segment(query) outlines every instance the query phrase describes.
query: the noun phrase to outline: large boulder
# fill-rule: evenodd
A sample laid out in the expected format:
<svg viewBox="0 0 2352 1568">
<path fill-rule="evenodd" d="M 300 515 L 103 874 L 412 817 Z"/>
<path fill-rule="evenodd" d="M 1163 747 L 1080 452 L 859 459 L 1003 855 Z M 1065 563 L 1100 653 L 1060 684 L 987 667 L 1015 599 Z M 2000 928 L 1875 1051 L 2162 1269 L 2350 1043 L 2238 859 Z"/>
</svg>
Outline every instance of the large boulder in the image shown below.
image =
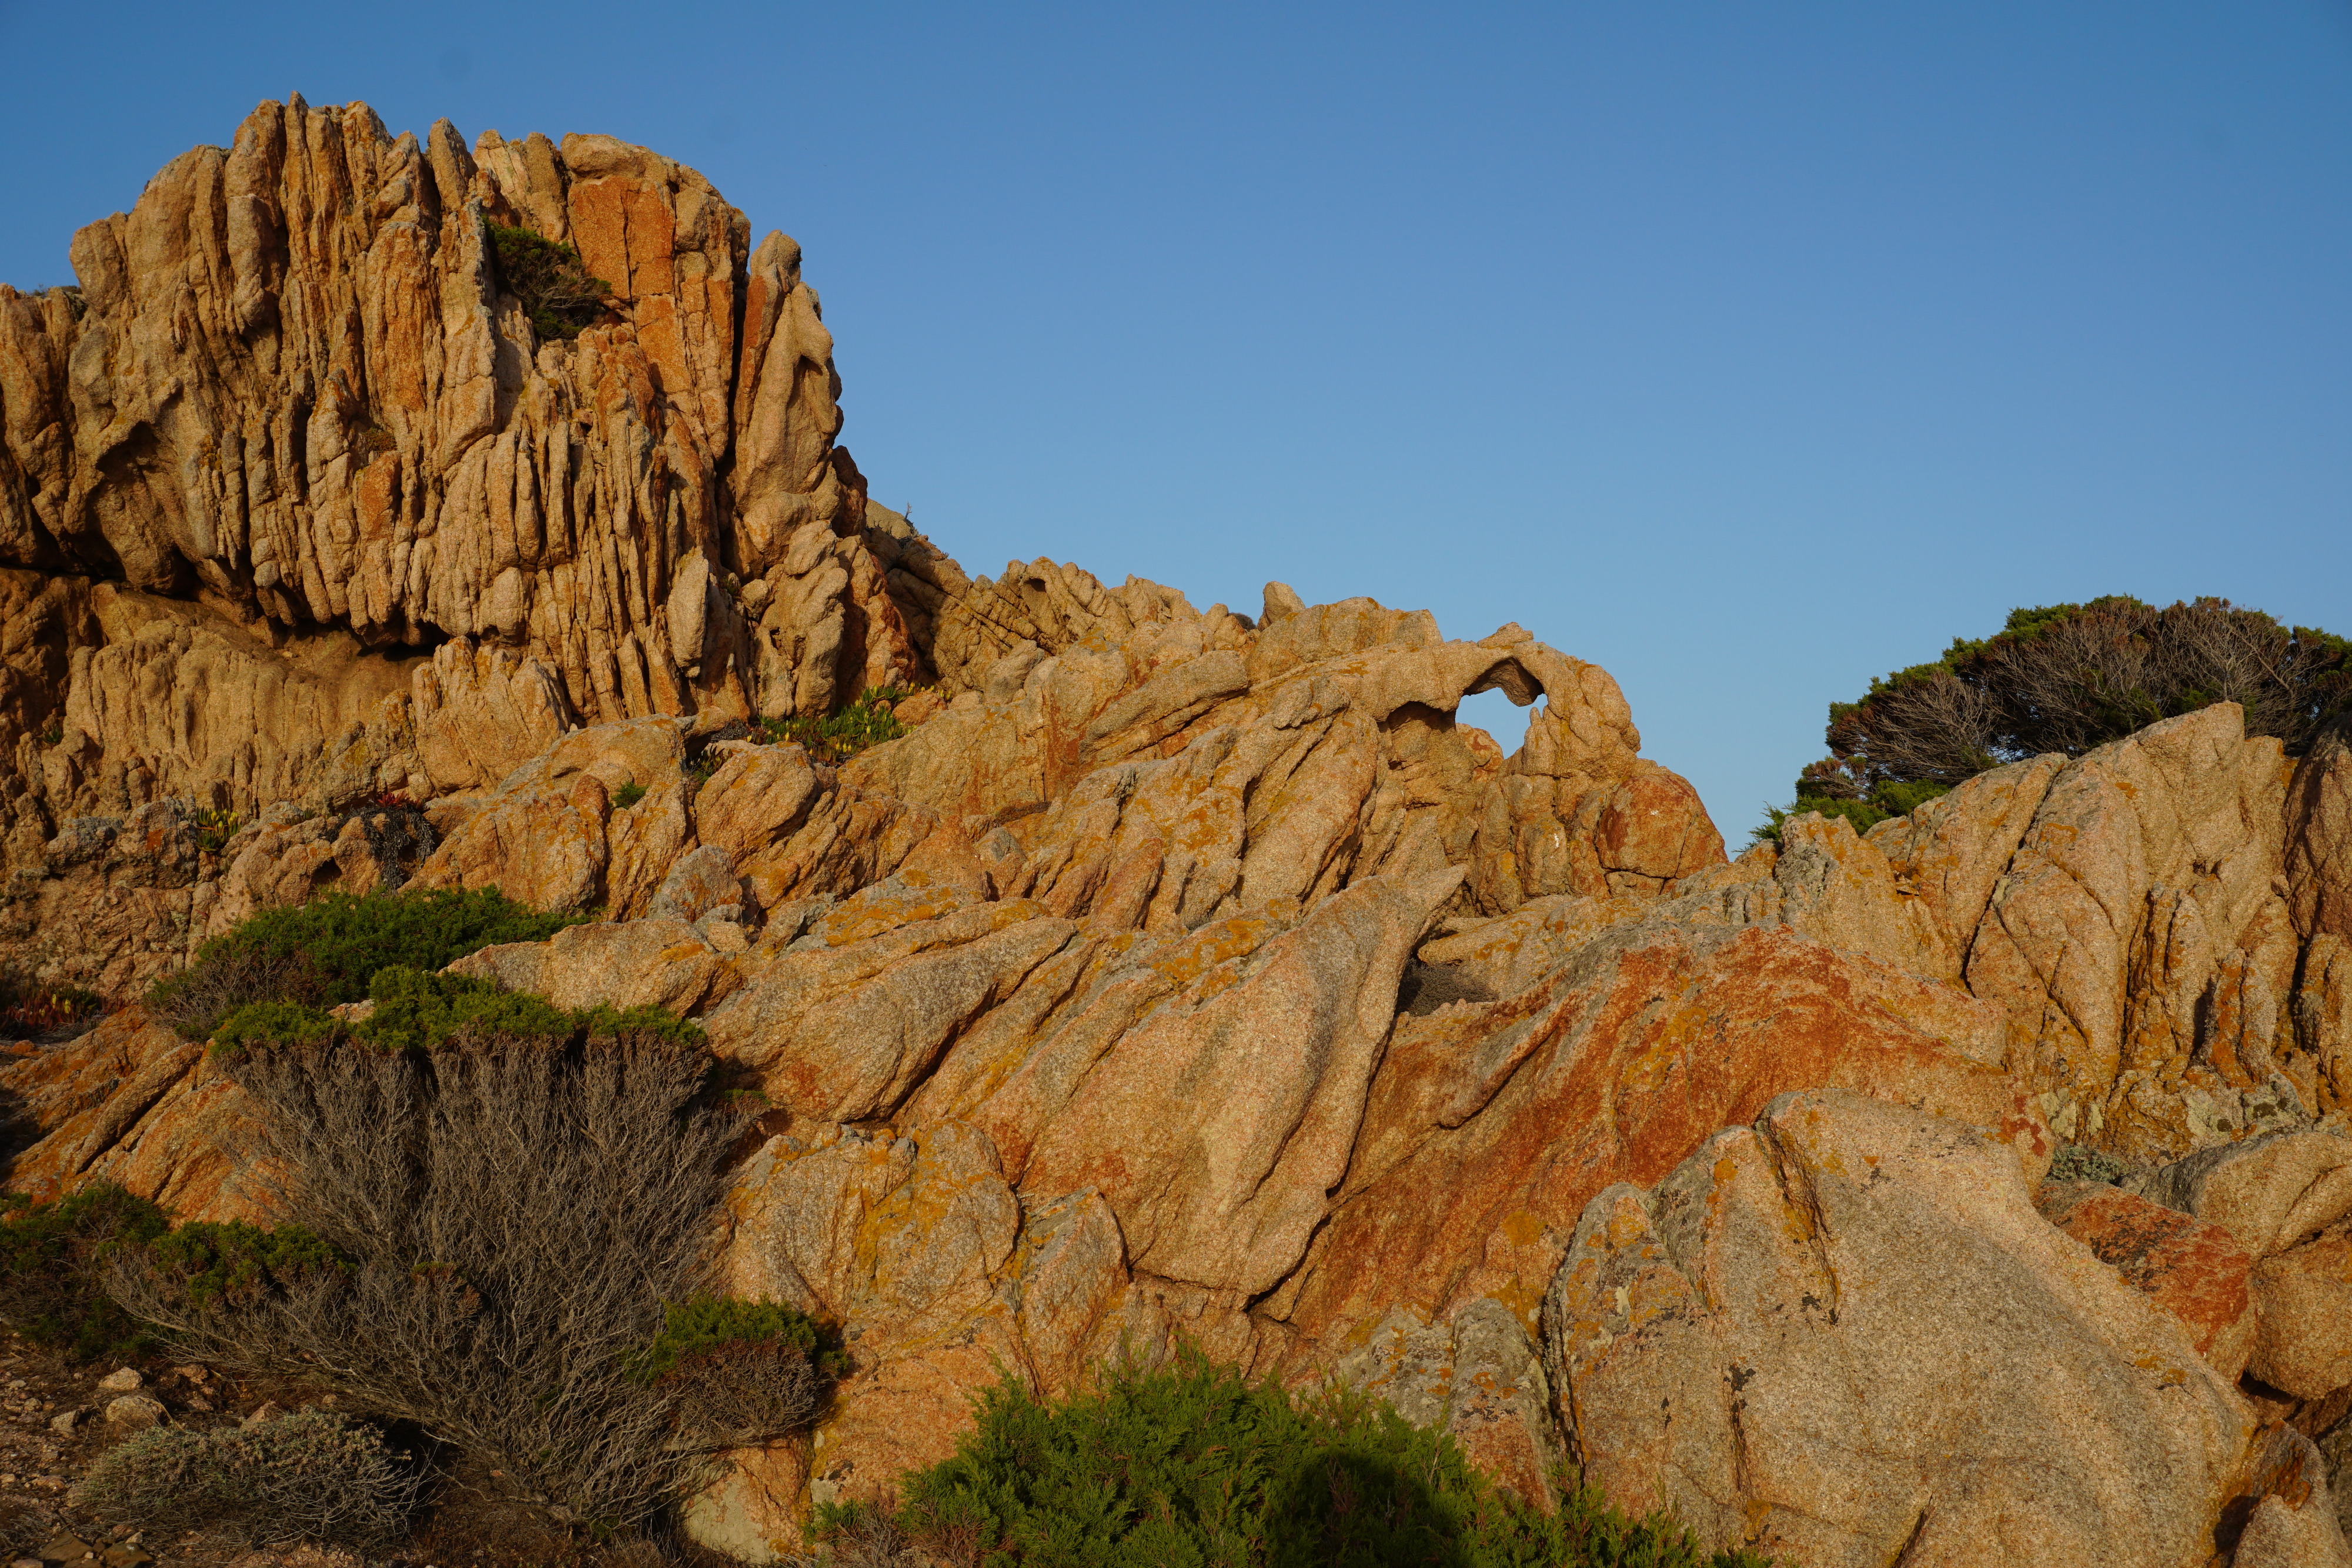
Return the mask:
<svg viewBox="0 0 2352 1568">
<path fill-rule="evenodd" d="M 1711 1544 L 1746 1543 L 1820 1568 L 1905 1562 L 1985 1565 L 2086 1561 L 2168 1568 L 2204 1562 L 2251 1428 L 2246 1408 L 2178 1320 L 2041 1218 L 2012 1150 L 1961 1124 L 1841 1091 L 1782 1096 L 1749 1126 L 1723 1131 L 1649 1190 L 1621 1183 L 1589 1204 L 1543 1306 L 1548 1370 L 1585 1474 L 1623 1505 L 1672 1507 Z"/>
</svg>

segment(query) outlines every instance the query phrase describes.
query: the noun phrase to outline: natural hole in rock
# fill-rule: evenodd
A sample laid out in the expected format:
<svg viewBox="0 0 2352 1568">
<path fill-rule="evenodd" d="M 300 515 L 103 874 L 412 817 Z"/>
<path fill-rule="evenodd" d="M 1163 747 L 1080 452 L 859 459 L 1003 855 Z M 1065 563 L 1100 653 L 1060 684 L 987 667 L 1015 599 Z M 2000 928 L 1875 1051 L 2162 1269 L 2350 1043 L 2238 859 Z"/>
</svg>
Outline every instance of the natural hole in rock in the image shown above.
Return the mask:
<svg viewBox="0 0 2352 1568">
<path fill-rule="evenodd" d="M 1536 706 L 1522 708 L 1513 703 L 1503 691 L 1496 689 L 1463 696 L 1454 715 L 1456 723 L 1486 730 L 1507 755 L 1517 751 L 1524 741 L 1528 722 Z"/>
</svg>

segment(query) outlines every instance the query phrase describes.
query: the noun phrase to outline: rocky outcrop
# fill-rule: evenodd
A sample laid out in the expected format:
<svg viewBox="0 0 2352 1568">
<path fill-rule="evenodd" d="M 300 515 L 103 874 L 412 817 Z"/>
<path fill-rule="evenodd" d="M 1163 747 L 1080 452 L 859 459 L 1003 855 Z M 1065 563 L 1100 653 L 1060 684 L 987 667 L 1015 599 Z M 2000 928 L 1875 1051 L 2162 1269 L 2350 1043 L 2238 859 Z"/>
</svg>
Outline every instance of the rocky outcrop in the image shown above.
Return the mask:
<svg viewBox="0 0 2352 1568">
<path fill-rule="evenodd" d="M 1156 1360 L 1182 1343 L 1298 1385 L 1337 1376 L 1449 1431 L 1503 1483 L 1543 1506 L 1564 1460 L 1627 1505 L 1672 1504 L 1714 1544 L 1757 1543 L 1808 1563 L 2333 1561 L 2329 1474 L 2352 1432 L 2352 930 L 2342 743 L 2291 760 L 2222 703 L 2083 756 L 2022 759 L 1869 832 L 1808 816 L 1732 861 L 1688 784 L 1650 760 L 1615 683 L 1513 625 L 1473 642 L 1363 598 L 1312 607 L 1275 583 L 1254 615 L 1041 560 L 974 579 L 865 491 L 845 451 L 829 342 L 791 241 L 751 231 L 692 171 L 604 138 L 389 138 L 368 112 L 291 102 L 165 170 L 138 205 L 76 241 L 79 290 L 0 298 L 0 925 L 20 967 L 126 997 L 253 912 L 341 889 L 486 887 L 588 917 L 546 941 L 486 949 L 456 967 L 570 1006 L 659 1004 L 693 1017 L 765 1109 L 733 1170 L 715 1257 L 727 1284 L 838 1322 L 854 1365 L 813 1432 L 751 1450 L 688 1511 L 703 1540 L 756 1558 L 787 1549 L 814 1501 L 870 1495 L 953 1447 L 974 1389 L 1004 1375 L 1059 1395 L 1116 1354 Z M 248 1106 L 200 1050 L 127 1008 L 78 1040 L 0 1058 L 17 1188 L 47 1196 L 104 1176 L 201 1218 L 262 1214 Z M 492 224 L 574 244 L 613 298 L 578 338 L 542 340 L 491 261 Z M 742 721 L 818 715 L 888 683 L 904 736 L 835 762 Z M 1532 710 L 1513 753 L 1454 715 L 1487 689 Z"/>
<path fill-rule="evenodd" d="M 929 678 L 889 583 L 969 585 L 898 518 L 866 516 L 862 480 L 843 449 L 830 341 L 792 240 L 774 233 L 753 247 L 747 223 L 693 170 L 602 135 L 464 144 L 449 123 L 394 138 L 364 105 L 312 109 L 298 98 L 256 110 L 227 148 L 196 148 L 155 176 L 134 208 L 81 230 L 70 251 L 79 286 L 29 298 L 0 288 L 0 557 L 9 633 L 0 705 L 10 865 L 40 865 L 39 845 L 61 821 L 183 795 L 247 816 L 281 799 L 331 805 L 383 789 L 429 794 L 494 782 L 572 724 L 645 716 L 824 712 L 868 685 Z M 570 245 L 611 291 L 605 317 L 572 339 L 543 339 L 500 278 L 488 231 L 503 223 Z"/>
</svg>

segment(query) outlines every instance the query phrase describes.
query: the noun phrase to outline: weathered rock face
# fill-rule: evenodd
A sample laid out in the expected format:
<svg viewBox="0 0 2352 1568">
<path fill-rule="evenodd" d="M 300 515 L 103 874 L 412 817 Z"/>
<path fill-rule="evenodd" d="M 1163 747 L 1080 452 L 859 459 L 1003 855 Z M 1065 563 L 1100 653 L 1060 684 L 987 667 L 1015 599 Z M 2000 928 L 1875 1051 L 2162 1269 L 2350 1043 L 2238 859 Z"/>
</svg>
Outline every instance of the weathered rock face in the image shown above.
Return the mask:
<svg viewBox="0 0 2352 1568">
<path fill-rule="evenodd" d="M 1748 1541 L 1807 1564 L 1983 1563 L 2098 1560 L 2154 1566 L 2203 1562 L 2251 1427 L 2233 1388 L 2200 1357 L 2182 1324 L 2036 1214 L 2013 1152 L 1958 1124 L 1834 1091 L 1779 1099 L 1754 1125 L 1714 1136 L 1651 1191 L 1617 1185 L 1588 1205 L 1544 1304 L 1548 1367 L 1585 1472 L 1635 1505 L 1670 1505 L 1713 1541 Z"/>
<path fill-rule="evenodd" d="M 1366 599 L 1313 607 L 1276 583 L 1255 617 L 1041 560 L 975 579 L 877 505 L 844 452 L 829 342 L 790 240 L 762 242 L 693 172 L 603 137 L 391 140 L 368 112 L 291 102 L 165 170 L 138 206 L 77 240 L 80 290 L 0 298 L 0 925 L 14 965 L 126 997 L 253 912 L 338 890 L 477 886 L 599 918 L 456 966 L 568 1006 L 661 1004 L 690 1016 L 768 1103 L 719 1216 L 724 1282 L 838 1321 L 855 1365 L 814 1430 L 755 1451 L 688 1511 L 703 1539 L 754 1558 L 790 1550 L 814 1501 L 872 1494 L 953 1447 L 974 1389 L 1007 1373 L 1046 1395 L 1079 1389 L 1109 1356 L 1164 1357 L 1180 1343 L 1297 1383 L 1336 1375 L 1449 1430 L 1504 1483 L 1541 1505 L 1563 1458 L 1630 1505 L 1670 1502 L 1715 1542 L 1759 1542 L 1807 1563 L 2105 1560 L 2163 1564 L 2334 1560 L 2323 1470 L 2351 1450 L 2352 772 L 2339 739 L 2291 761 L 2221 704 L 2088 754 L 2003 767 L 1867 835 L 1811 817 L 1732 861 L 1688 784 L 1650 761 L 1614 682 L 1512 625 L 1472 643 Z M 47 1196 L 104 1176 L 204 1218 L 259 1213 L 249 1107 L 200 1051 L 130 1009 L 73 1043 L 0 1058 L 17 1188 Z M 577 340 L 541 342 L 488 257 L 493 222 L 574 244 L 614 298 Z M 896 708 L 909 734 L 833 765 L 733 721 L 825 712 L 877 684 L 928 685 Z M 1497 688 L 1534 712 L 1517 752 L 1454 717 L 1465 695 Z M 2042 1183 L 2063 1140 L 2121 1157 L 2120 1184 Z"/>
<path fill-rule="evenodd" d="M 0 554 L 10 635 L 0 694 L 0 765 L 11 771 L 10 864 L 39 863 L 25 804 L 57 821 L 183 794 L 250 816 L 271 800 L 491 784 L 572 724 L 650 715 L 823 712 L 866 685 L 926 674 L 885 577 L 920 581 L 938 555 L 896 518 L 868 532 L 861 480 L 843 450 L 830 341 L 787 237 L 751 245 L 747 223 L 694 171 L 604 136 L 480 138 L 470 154 L 449 124 L 394 139 L 364 105 L 314 110 L 298 99 L 257 109 L 227 148 L 197 148 L 155 176 L 134 209 L 83 229 L 71 248 L 79 287 L 30 298 L 0 289 Z M 500 279 L 488 237 L 491 224 L 520 225 L 570 245 L 612 291 L 607 317 L 572 340 L 542 340 Z"/>
</svg>

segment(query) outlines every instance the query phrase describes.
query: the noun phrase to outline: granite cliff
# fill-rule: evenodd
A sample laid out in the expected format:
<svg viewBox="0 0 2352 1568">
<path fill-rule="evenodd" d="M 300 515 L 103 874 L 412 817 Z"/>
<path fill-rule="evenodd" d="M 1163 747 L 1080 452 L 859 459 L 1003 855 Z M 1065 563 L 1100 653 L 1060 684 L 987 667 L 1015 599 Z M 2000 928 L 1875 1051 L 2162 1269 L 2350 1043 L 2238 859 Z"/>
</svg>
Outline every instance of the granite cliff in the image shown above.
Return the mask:
<svg viewBox="0 0 2352 1568">
<path fill-rule="evenodd" d="M 945 1451 L 998 1368 L 1059 1393 L 1112 1354 L 1163 1354 L 1180 1340 L 1285 1380 L 1343 1377 L 1454 1432 L 1484 1466 L 1530 1498 L 1570 1465 L 1618 1498 L 1803 1563 L 2349 1563 L 2332 1487 L 2352 1434 L 2352 758 L 2336 737 L 2292 759 L 2221 704 L 2089 753 L 2002 767 L 1868 834 L 1808 817 L 1733 861 L 1690 787 L 1652 761 L 1610 676 L 1509 625 L 1472 642 L 1365 599 L 1312 607 L 1278 583 L 1249 614 L 1041 560 L 977 579 L 867 495 L 844 447 L 830 341 L 793 241 L 762 239 L 693 171 L 607 138 L 390 137 L 370 110 L 293 99 L 166 167 L 136 205 L 75 237 L 77 287 L 0 299 L 0 936 L 21 967 L 127 998 L 258 907 L 391 884 L 481 887 L 604 918 L 457 966 L 567 1005 L 658 1002 L 697 1018 L 770 1103 L 718 1221 L 729 1281 L 844 1324 L 856 1368 L 812 1435 L 753 1450 L 692 1511 L 705 1539 L 757 1559 L 794 1540 L 812 1500 L 868 1492 Z M 247 1103 L 194 1046 L 131 1008 L 0 1071 L 23 1125 L 9 1185 L 42 1196 L 106 1176 L 198 1217 L 251 1212 Z M 567 241 L 615 291 L 604 321 L 544 342 L 487 256 L 491 223 Z M 888 685 L 906 736 L 838 761 L 745 731 L 744 720 L 824 715 Z M 1496 688 L 1534 711 L 1516 752 L 1454 717 L 1464 695 Z"/>
</svg>

